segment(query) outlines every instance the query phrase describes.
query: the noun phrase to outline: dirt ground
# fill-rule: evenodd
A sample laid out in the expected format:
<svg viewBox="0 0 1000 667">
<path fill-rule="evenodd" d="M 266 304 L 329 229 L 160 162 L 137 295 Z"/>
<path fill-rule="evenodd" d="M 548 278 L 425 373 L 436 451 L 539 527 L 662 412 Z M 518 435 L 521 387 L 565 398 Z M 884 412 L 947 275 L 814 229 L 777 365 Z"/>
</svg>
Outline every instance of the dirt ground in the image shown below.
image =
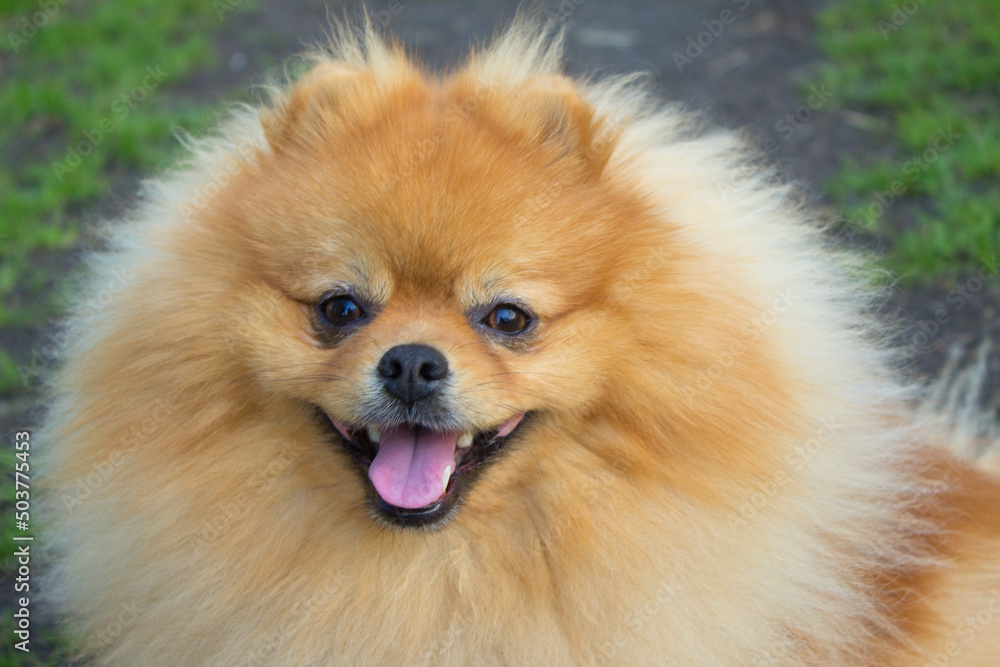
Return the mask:
<svg viewBox="0 0 1000 667">
<path fill-rule="evenodd" d="M 826 207 L 821 185 L 843 158 L 884 151 L 889 138 L 852 127 L 843 111 L 834 110 L 835 91 L 811 90 L 804 83 L 821 59 L 814 36 L 813 16 L 825 4 L 818 0 L 776 0 L 642 1 L 554 0 L 533 5 L 567 26 L 567 69 L 572 73 L 602 74 L 646 71 L 664 98 L 703 113 L 712 124 L 742 130 L 764 158 L 800 184 L 816 206 Z M 185 89 L 209 106 L 232 98 L 238 91 L 263 81 L 276 64 L 302 50 L 302 44 L 322 40 L 328 16 L 357 15 L 357 3 L 261 0 L 259 12 L 227 14 L 217 44 L 216 62 L 189 82 Z M 985 336 L 1000 340 L 998 288 L 975 289 L 966 282 L 932 288 L 898 288 L 889 295 L 884 312 L 901 321 L 900 340 L 914 352 L 911 369 L 915 375 L 935 374 L 949 348 L 970 347 Z M 459 60 L 470 44 L 485 40 L 514 15 L 519 3 L 400 0 L 376 0 L 367 5 L 375 21 L 401 37 L 429 65 L 439 69 Z M 132 199 L 139 174 L 120 179 L 115 188 L 88 216 L 116 214 Z M 36 414 L 24 396 L 1 412 L 23 424 Z M 859 246 L 878 244 L 879 240 L 839 233 L 843 242 Z M 43 333 L 17 340 L 17 347 L 29 350 L 41 344 Z M 1000 356 L 995 354 L 992 372 L 994 394 L 999 387 Z M 966 294 L 959 309 L 947 296 L 963 288 Z M 223 0 L 235 5 L 243 0 Z"/>
</svg>

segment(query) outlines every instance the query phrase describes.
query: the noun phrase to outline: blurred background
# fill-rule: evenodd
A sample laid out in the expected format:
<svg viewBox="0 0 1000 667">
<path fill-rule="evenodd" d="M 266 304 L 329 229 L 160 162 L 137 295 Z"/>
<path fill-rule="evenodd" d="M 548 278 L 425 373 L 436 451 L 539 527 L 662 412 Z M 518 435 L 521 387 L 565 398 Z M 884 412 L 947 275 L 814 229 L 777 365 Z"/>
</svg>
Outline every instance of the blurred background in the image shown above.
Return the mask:
<svg viewBox="0 0 1000 667">
<path fill-rule="evenodd" d="M 567 71 L 598 76 L 645 70 L 662 97 L 704 115 L 712 124 L 740 130 L 754 149 L 750 170 L 778 167 L 830 221 L 830 238 L 867 254 L 887 292 L 884 315 L 898 322 L 897 341 L 910 353 L 905 371 L 916 377 L 935 377 L 947 360 L 987 354 L 985 397 L 1000 394 L 1000 355 L 983 347 L 1000 338 L 1000 187 L 1000 0 L 964 0 L 950 3 L 921 0 L 751 0 L 659 1 L 554 0 L 528 4 L 566 28 Z M 82 251 L 98 244 L 94 230 L 100 220 L 120 215 L 132 205 L 142 178 L 164 168 L 181 154 L 174 132 L 204 133 L 230 102 L 255 100 L 254 89 L 306 44 L 322 41 L 329 16 L 357 15 L 365 6 L 377 25 L 398 35 L 430 67 L 442 69 L 510 21 L 519 3 L 445 0 L 373 0 L 367 3 L 291 0 L 1 0 L 0 7 L 0 410 L 2 486 L 2 612 L 8 620 L 13 598 L 13 434 L 38 423 L 38 380 L 55 364 L 54 325 L 66 304 L 81 298 L 69 285 Z M 64 638 L 46 621 L 34 620 L 30 655 L 17 651 L 5 622 L 0 665 L 70 665 Z"/>
</svg>

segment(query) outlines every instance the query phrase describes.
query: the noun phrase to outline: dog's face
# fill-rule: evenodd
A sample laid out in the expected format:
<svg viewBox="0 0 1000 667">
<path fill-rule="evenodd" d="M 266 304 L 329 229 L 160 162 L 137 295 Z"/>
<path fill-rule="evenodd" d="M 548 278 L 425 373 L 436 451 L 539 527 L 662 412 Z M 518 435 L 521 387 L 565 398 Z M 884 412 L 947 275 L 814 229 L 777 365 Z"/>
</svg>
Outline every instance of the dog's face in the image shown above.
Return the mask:
<svg viewBox="0 0 1000 667">
<path fill-rule="evenodd" d="M 496 108 L 501 99 L 460 78 L 445 85 L 404 75 L 387 91 L 355 73 L 319 69 L 300 83 L 287 107 L 276 113 L 267 129 L 272 152 L 240 174 L 205 216 L 243 242 L 244 271 L 234 288 L 242 320 L 232 323 L 238 346 L 261 391 L 279 393 L 315 407 L 334 437 L 357 462 L 379 516 L 402 525 L 428 525 L 451 516 L 469 481 L 496 465 L 498 451 L 515 444 L 543 448 L 544 437 L 524 442 L 526 432 L 543 433 L 554 417 L 565 420 L 584 413 L 604 393 L 609 364 L 627 348 L 628 318 L 615 295 L 637 247 L 643 249 L 643 206 L 601 177 L 603 155 L 593 141 L 590 112 L 564 85 L 528 91 L 531 114 L 524 115 L 525 100 L 516 100 L 514 109 Z"/>
</svg>

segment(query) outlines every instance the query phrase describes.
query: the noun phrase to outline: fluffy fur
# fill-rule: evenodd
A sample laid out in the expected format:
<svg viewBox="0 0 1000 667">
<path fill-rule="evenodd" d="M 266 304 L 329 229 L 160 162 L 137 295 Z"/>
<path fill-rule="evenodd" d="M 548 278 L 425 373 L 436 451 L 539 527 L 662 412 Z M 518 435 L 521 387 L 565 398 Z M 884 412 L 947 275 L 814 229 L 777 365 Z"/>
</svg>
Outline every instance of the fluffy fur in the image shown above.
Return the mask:
<svg viewBox="0 0 1000 667">
<path fill-rule="evenodd" d="M 192 141 L 189 161 L 150 185 L 141 207 L 111 230 L 109 250 L 94 255 L 87 299 L 71 319 L 44 436 L 52 599 L 64 610 L 84 652 L 103 664 L 373 664 L 986 665 L 1000 653 L 1000 485 L 944 450 L 940 427 L 914 415 L 912 394 L 895 376 L 854 260 L 831 249 L 820 228 L 768 174 L 743 168 L 742 146 L 729 134 L 704 134 L 679 112 L 657 105 L 634 80 L 574 81 L 559 73 L 559 36 L 522 20 L 446 77 L 428 75 L 370 29 L 341 29 L 309 73 L 261 107 L 239 111 L 216 138 Z M 374 513 L 365 480 L 315 410 L 350 423 L 370 399 L 370 376 L 384 350 L 405 342 L 440 348 L 454 372 L 452 419 L 483 430 L 523 411 L 531 417 L 468 489 L 449 521 L 418 529 L 389 526 Z M 358 331 L 331 345 L 319 339 L 313 308 L 333 286 L 361 288 L 380 308 Z M 467 313 L 499 297 L 530 306 L 537 329 L 517 345 L 485 335 Z"/>
</svg>

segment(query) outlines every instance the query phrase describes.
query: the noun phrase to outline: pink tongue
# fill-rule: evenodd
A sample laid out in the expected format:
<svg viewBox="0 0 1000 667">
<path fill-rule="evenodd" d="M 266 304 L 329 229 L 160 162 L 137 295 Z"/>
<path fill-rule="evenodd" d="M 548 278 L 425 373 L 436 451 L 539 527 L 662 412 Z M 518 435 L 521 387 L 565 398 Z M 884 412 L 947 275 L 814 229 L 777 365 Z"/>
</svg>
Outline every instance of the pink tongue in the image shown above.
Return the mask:
<svg viewBox="0 0 1000 667">
<path fill-rule="evenodd" d="M 380 497 L 389 504 L 406 509 L 415 509 L 431 505 L 443 495 L 445 488 L 443 479 L 445 468 L 450 465 L 454 471 L 458 432 L 433 432 L 423 429 L 414 429 L 402 427 L 381 432 L 378 452 L 370 466 L 368 475 Z"/>
</svg>

